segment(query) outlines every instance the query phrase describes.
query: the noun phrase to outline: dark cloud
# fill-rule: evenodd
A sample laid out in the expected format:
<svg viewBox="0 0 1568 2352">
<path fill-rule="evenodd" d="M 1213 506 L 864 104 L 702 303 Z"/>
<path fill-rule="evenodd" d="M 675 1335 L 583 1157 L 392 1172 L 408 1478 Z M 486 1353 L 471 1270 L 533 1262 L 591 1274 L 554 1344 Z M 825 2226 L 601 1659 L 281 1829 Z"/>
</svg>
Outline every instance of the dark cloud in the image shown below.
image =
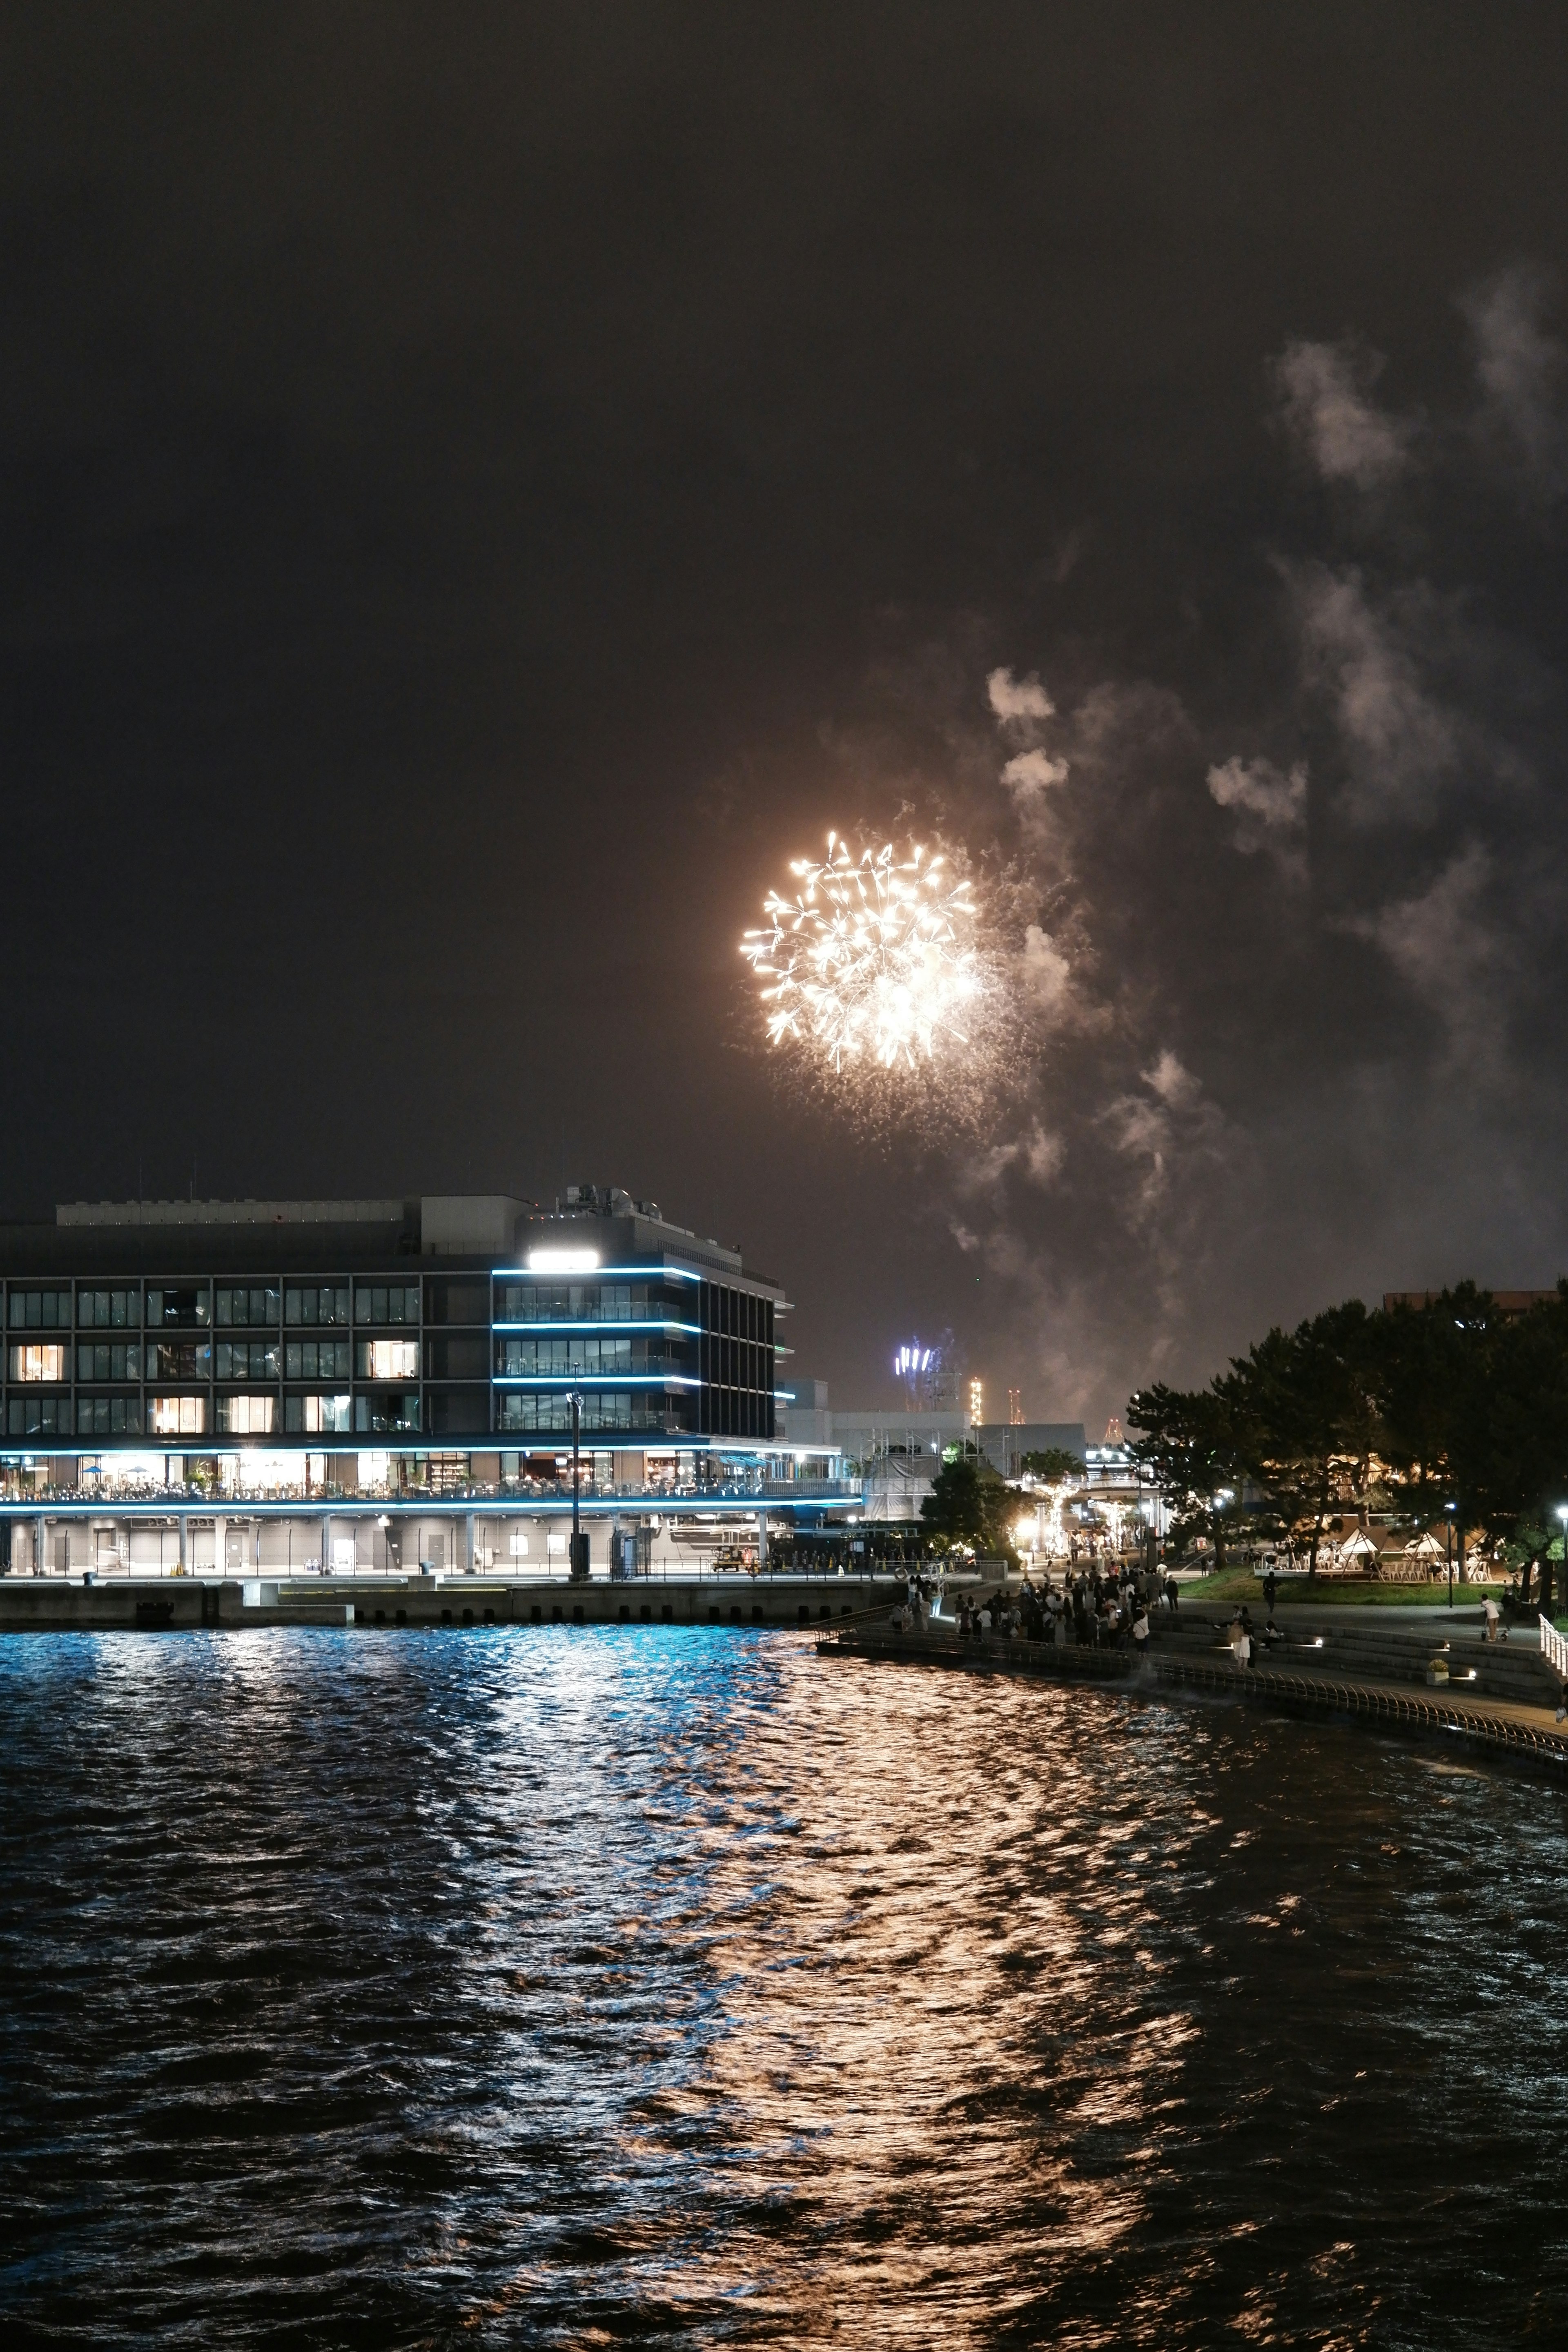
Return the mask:
<svg viewBox="0 0 1568 2352">
<path fill-rule="evenodd" d="M 793 1286 L 805 1366 L 865 1394 L 900 1331 L 950 1325 L 994 1388 L 1022 1383 L 1030 1412 L 1106 1410 L 1152 1369 L 1180 1375 L 1327 1296 L 1461 1275 L 1533 1284 L 1568 1262 L 1558 980 L 1563 889 L 1563 238 L 1558 187 L 1568 32 L 1539 11 L 901 7 L 752 12 L 439 8 L 98 11 L 11 10 L 0 39 L 0 712 L 9 1057 L 1 1172 L 12 1206 L 150 1188 L 369 1192 L 615 1177 L 770 1261 Z M 747 1017 L 736 940 L 792 856 L 903 813 L 1001 869 L 1018 985 L 1016 1090 L 997 1129 L 950 1154 L 894 1133 L 877 1145 L 778 1091 Z"/>
</svg>

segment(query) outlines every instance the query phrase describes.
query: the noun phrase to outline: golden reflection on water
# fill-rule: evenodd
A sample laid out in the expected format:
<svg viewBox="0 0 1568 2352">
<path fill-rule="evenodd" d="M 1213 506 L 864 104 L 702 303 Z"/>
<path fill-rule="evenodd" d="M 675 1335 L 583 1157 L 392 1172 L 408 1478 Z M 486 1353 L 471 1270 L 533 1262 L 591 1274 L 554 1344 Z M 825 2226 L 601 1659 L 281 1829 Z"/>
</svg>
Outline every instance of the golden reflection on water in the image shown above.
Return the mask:
<svg viewBox="0 0 1568 2352">
<path fill-rule="evenodd" d="M 306 2334 L 363 2343 L 1017 2345 L 1420 2344 L 1507 2340 L 1568 2278 L 1543 2151 L 1568 2142 L 1568 2039 L 1554 1992 L 1567 1918 L 1563 1799 L 1349 1733 L 1086 1692 L 819 1658 L 795 1638 L 630 1630 L 468 1635 L 268 1633 L 0 1647 L 0 1990 L 11 2030 L 0 2119 L 0 2192 L 26 2221 L 0 2279 L 0 2310 L 112 2341 L 153 2328 L 238 2345 Z M 1528 2305 L 1491 2258 L 1496 2224 L 1521 2227 L 1540 2194 Z"/>
</svg>

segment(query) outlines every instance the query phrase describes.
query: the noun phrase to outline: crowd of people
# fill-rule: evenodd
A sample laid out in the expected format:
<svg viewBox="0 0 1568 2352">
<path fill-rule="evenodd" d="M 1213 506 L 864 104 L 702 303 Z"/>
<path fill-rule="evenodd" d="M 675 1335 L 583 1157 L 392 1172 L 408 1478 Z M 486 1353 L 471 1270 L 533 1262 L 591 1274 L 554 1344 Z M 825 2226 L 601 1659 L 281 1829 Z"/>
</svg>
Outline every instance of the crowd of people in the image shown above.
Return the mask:
<svg viewBox="0 0 1568 2352">
<path fill-rule="evenodd" d="M 1069 1646 L 1142 1649 L 1150 1637 L 1152 1612 L 1162 1608 L 1173 1614 L 1178 1607 L 1176 1580 L 1155 1568 L 1113 1560 L 1105 1565 L 1097 1559 L 1077 1570 L 1069 1566 L 1058 1582 L 1047 1570 L 1038 1583 L 1027 1577 L 1016 1594 L 965 1596 L 959 1604 L 958 1628 L 961 1640 L 979 1640 L 995 1633 Z"/>
</svg>

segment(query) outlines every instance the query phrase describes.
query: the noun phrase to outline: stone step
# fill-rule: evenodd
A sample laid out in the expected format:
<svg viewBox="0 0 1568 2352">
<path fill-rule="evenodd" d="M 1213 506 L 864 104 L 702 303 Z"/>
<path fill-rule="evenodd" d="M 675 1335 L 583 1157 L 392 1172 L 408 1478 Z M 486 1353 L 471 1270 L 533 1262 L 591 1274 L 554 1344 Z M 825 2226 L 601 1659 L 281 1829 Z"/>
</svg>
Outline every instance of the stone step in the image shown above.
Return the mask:
<svg viewBox="0 0 1568 2352">
<path fill-rule="evenodd" d="M 1312 1672 L 1338 1673 L 1425 1685 L 1430 1659 L 1445 1656 L 1453 1684 L 1479 1695 L 1512 1698 L 1529 1704 L 1556 1703 L 1559 1686 L 1555 1674 L 1534 1647 L 1454 1640 L 1436 1629 L 1430 1635 L 1405 1630 L 1365 1631 L 1335 1627 L 1325 1629 L 1320 1638 L 1291 1627 L 1279 1628 L 1286 1637 L 1270 1644 L 1259 1643 L 1259 1663 Z M 1194 1656 L 1212 1655 L 1226 1643 L 1223 1626 L 1190 1622 L 1173 1628 L 1157 1627 L 1154 1639 L 1169 1652 Z"/>
</svg>

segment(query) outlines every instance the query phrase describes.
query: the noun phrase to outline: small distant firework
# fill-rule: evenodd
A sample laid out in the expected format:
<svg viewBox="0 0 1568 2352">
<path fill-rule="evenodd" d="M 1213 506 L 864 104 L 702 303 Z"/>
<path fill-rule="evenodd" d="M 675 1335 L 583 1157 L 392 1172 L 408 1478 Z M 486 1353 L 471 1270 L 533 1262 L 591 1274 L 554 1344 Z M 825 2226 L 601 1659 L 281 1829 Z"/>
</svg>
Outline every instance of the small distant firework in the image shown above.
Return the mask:
<svg viewBox="0 0 1568 2352">
<path fill-rule="evenodd" d="M 933 1343 L 923 1343 L 918 1336 L 898 1347 L 893 1358 L 893 1369 L 903 1391 L 906 1403 L 910 1412 L 939 1411 L 952 1403 L 955 1393 L 955 1353 L 951 1330 Z"/>
<path fill-rule="evenodd" d="M 974 1047 L 992 984 L 972 885 L 952 872 L 946 857 L 912 843 L 902 854 L 890 844 L 856 855 L 841 836 L 830 833 L 825 862 L 795 861 L 795 895 L 770 892 L 764 902 L 765 926 L 745 933 L 741 949 L 759 980 L 769 1043 L 800 1052 L 839 1078 L 854 1072 L 914 1072 Z"/>
</svg>

